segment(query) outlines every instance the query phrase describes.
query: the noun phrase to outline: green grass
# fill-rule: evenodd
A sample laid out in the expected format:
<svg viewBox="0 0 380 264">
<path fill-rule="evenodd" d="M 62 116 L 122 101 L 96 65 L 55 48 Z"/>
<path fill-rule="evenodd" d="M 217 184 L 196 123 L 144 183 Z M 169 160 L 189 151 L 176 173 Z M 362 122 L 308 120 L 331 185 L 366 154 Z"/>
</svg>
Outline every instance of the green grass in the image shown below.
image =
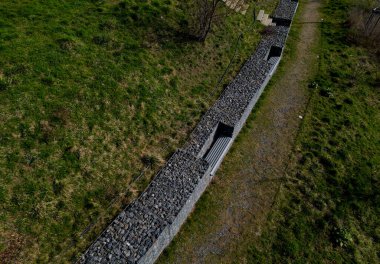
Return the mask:
<svg viewBox="0 0 380 264">
<path fill-rule="evenodd" d="M 380 180 L 379 176 L 380 160 L 380 125 L 379 107 L 380 97 L 379 90 L 380 84 L 379 63 L 365 47 L 359 47 L 348 42 L 349 28 L 346 23 L 347 15 L 354 1 L 347 0 L 331 1 L 325 0 L 322 12 L 325 22 L 321 26 L 322 38 L 319 70 L 310 86 L 314 92 L 296 144 L 293 156 L 295 166 L 288 174 L 286 183 L 282 186 L 275 210 L 271 213 L 263 233 L 258 240 L 252 242 L 246 256 L 250 263 L 377 263 L 380 259 L 380 222 L 378 217 L 380 213 Z"/>
<path fill-rule="evenodd" d="M 231 13 L 223 24 L 215 26 L 205 44 L 187 40 L 186 32 L 188 13 L 182 8 L 183 2 L 173 0 L 157 1 L 117 0 L 101 1 L 91 0 L 50 1 L 28 0 L 2 0 L 0 4 L 0 129 L 0 257 L 11 262 L 17 257 L 31 263 L 66 262 L 81 252 L 123 206 L 140 192 L 168 156 L 183 142 L 202 114 L 216 98 L 218 93 L 209 95 L 233 53 L 232 45 L 240 31 L 245 31 L 252 22 L 252 17 Z M 240 46 L 238 55 L 224 83 L 228 82 L 253 50 L 260 37 L 259 27 L 254 31 L 246 32 Z M 131 183 L 148 161 L 153 161 L 153 166 L 146 171 L 140 183 Z M 100 217 L 101 219 L 88 236 L 79 236 L 87 225 Z M 261 1 L 259 5 L 273 8 L 274 1 Z M 108 209 L 108 203 L 119 196 L 117 205 Z"/>
</svg>

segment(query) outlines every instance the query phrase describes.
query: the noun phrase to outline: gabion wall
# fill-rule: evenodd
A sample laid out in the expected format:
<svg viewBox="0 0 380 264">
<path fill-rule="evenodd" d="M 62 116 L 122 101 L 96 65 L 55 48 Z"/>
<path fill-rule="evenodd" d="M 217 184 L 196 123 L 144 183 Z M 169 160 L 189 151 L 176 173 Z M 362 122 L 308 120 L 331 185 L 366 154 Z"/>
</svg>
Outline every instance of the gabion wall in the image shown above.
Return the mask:
<svg viewBox="0 0 380 264">
<path fill-rule="evenodd" d="M 211 171 L 216 171 L 202 158 L 213 143 L 216 130 L 220 123 L 233 128 L 232 143 L 244 124 L 254 106 L 278 65 L 282 55 L 270 56 L 272 46 L 277 51 L 283 49 L 290 29 L 290 25 L 299 3 L 293 0 L 281 0 L 272 16 L 273 20 L 282 21 L 281 25 L 268 27 L 268 32 L 262 39 L 253 55 L 245 63 L 236 77 L 226 88 L 216 102 L 203 117 L 183 148 L 177 151 L 155 177 L 142 195 L 122 211 L 87 250 L 77 262 L 82 263 L 153 263 L 177 233 L 200 197 L 212 179 Z M 231 144 L 229 144 L 216 166 L 218 167 Z"/>
</svg>

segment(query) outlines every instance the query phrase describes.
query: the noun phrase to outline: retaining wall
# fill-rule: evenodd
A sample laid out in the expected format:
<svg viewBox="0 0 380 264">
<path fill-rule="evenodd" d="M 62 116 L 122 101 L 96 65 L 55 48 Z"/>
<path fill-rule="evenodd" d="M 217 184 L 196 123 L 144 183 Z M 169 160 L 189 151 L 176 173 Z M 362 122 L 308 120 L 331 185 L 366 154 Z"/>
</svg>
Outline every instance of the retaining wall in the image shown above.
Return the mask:
<svg viewBox="0 0 380 264">
<path fill-rule="evenodd" d="M 270 26 L 254 53 L 245 63 L 236 77 L 226 88 L 216 102 L 202 118 L 183 148 L 177 151 L 154 178 L 142 195 L 122 211 L 78 260 L 79 263 L 153 263 L 169 244 L 193 209 L 195 204 L 211 181 L 213 175 L 221 163 L 225 155 L 244 124 L 257 101 L 278 65 L 281 58 L 292 20 L 299 2 L 292 0 L 281 0 L 271 18 L 279 22 L 277 26 Z M 221 153 L 214 167 L 210 166 L 204 158 L 221 132 L 231 138 L 230 142 Z"/>
</svg>

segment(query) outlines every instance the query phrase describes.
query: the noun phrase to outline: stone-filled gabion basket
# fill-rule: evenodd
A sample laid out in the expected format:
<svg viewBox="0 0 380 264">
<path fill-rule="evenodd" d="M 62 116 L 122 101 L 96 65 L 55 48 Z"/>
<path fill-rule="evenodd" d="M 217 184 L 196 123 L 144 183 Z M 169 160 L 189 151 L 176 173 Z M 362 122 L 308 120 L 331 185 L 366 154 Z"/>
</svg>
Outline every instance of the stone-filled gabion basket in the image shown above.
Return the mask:
<svg viewBox="0 0 380 264">
<path fill-rule="evenodd" d="M 153 263 L 177 233 L 211 180 L 213 175 L 233 141 L 239 132 L 266 85 L 277 67 L 281 57 L 290 28 L 291 22 L 298 6 L 298 1 L 290 0 L 281 0 L 272 16 L 273 21 L 278 21 L 277 26 L 269 26 L 266 33 L 253 54 L 242 67 L 238 75 L 225 89 L 220 97 L 204 116 L 194 130 L 185 146 L 174 154 L 152 181 L 145 191 L 131 204 L 121 212 L 79 259 L 77 263 Z M 222 150 L 213 152 L 218 153 L 218 161 L 213 169 L 205 159 L 205 156 L 211 148 L 217 147 L 215 141 L 221 135 L 231 138 L 230 143 Z"/>
</svg>

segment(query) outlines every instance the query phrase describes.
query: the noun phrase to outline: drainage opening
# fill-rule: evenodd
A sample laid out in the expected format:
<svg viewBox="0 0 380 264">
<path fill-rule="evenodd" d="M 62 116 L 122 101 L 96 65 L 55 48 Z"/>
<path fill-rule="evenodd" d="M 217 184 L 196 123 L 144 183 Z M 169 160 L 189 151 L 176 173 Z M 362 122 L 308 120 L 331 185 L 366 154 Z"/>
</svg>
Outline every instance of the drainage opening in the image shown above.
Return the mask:
<svg viewBox="0 0 380 264">
<path fill-rule="evenodd" d="M 281 26 L 290 27 L 291 23 L 291 20 L 287 19 L 279 18 L 274 18 L 273 17 L 272 22 L 276 24 L 276 26 Z"/>
<path fill-rule="evenodd" d="M 282 53 L 282 48 L 275 46 L 271 46 L 270 51 L 269 51 L 267 56 L 267 60 L 272 66 L 272 72 L 274 68 L 275 69 L 280 59 L 280 57 Z M 273 74 L 273 72 L 270 73 Z"/>
<path fill-rule="evenodd" d="M 267 59 L 269 61 L 274 58 L 279 57 L 281 56 L 282 52 L 282 48 L 280 47 L 275 46 L 271 46 L 270 50 L 268 54 Z"/>
<path fill-rule="evenodd" d="M 232 140 L 233 129 L 234 128 L 229 126 L 222 123 L 219 123 L 212 143 L 210 148 L 206 153 L 203 158 L 209 163 L 212 170 L 211 174 L 214 174 L 214 170 L 223 157 L 231 140 Z"/>
</svg>

